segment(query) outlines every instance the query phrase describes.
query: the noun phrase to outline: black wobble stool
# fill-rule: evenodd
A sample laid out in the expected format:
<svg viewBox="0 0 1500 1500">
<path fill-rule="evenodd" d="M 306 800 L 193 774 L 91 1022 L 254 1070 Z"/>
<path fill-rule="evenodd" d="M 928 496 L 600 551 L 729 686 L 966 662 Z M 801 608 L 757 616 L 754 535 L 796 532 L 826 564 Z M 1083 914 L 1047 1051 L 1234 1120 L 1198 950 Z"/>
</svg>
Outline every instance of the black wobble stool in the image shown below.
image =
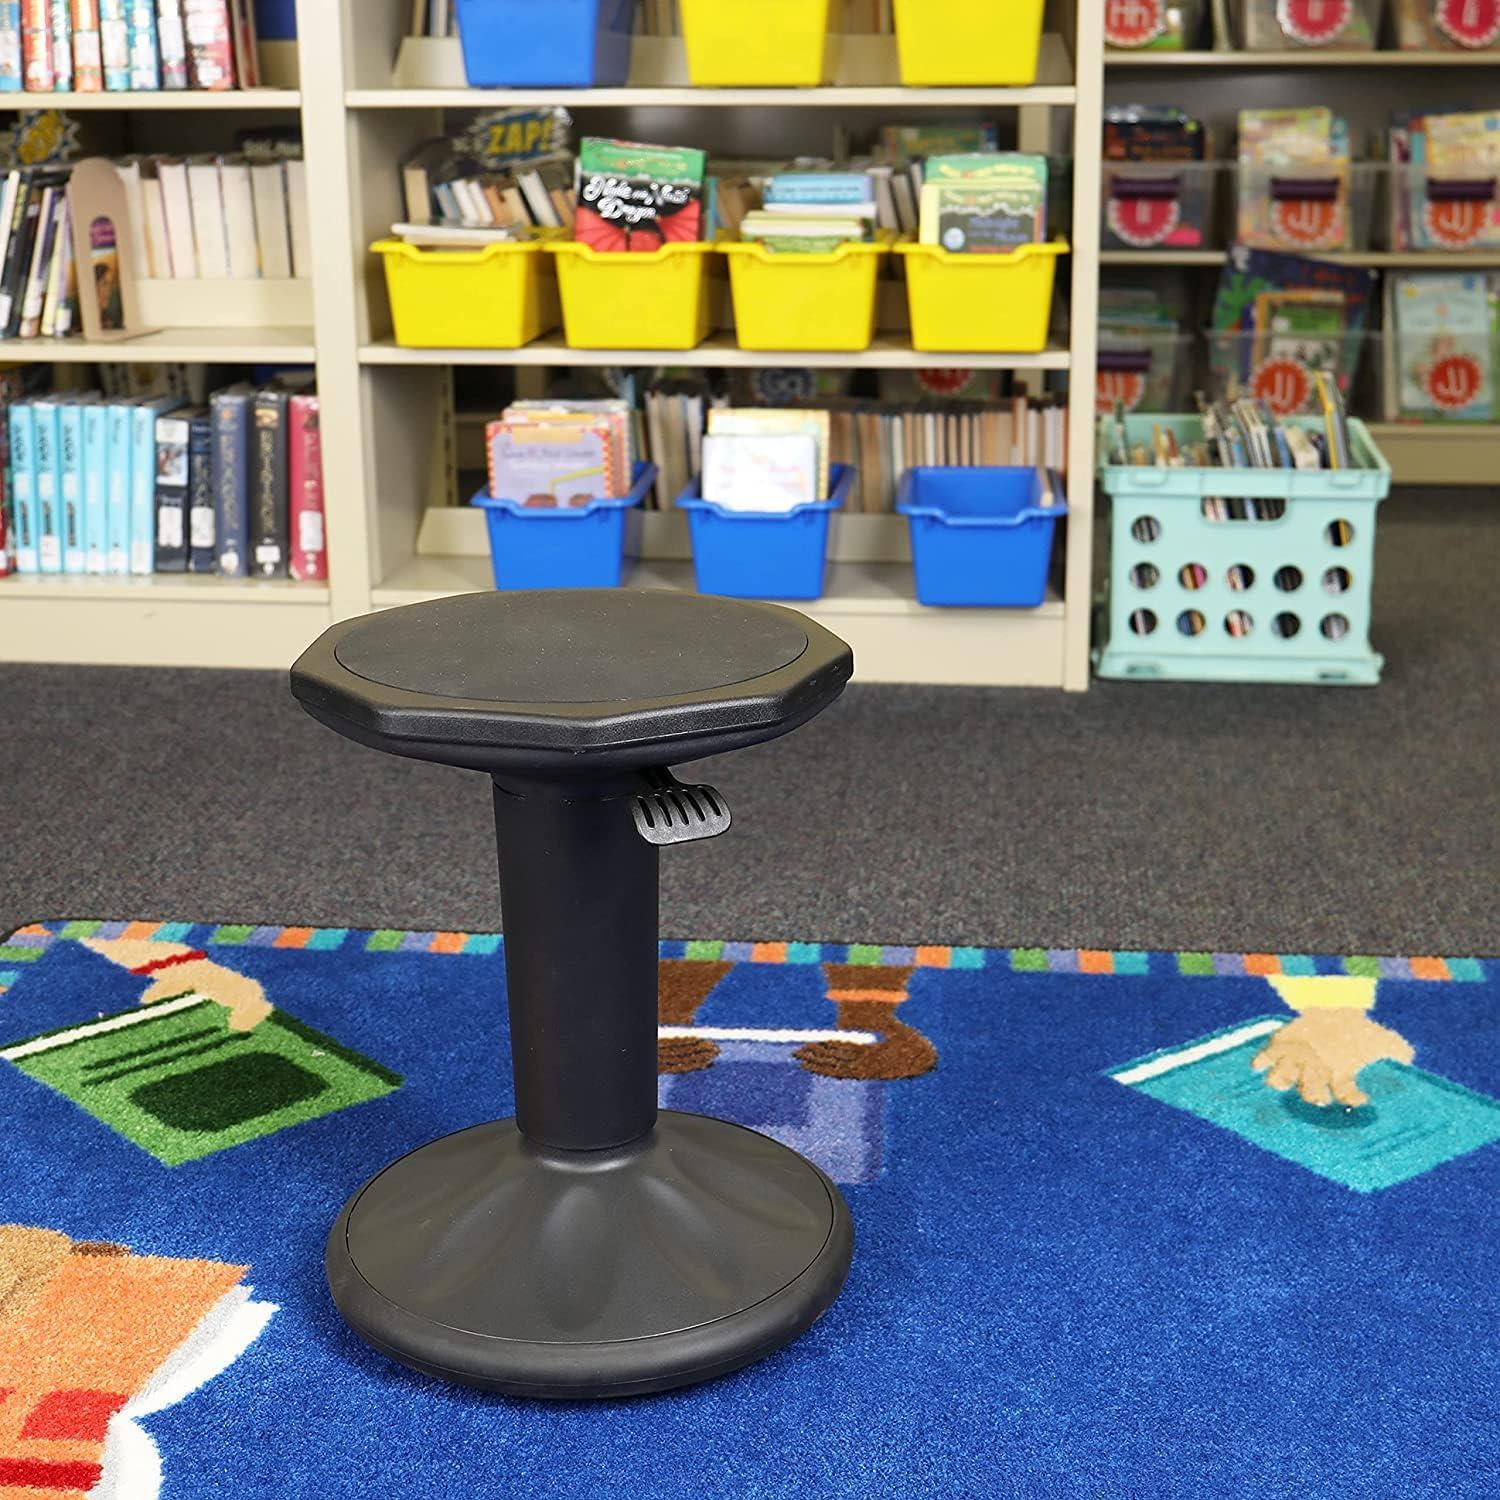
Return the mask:
<svg viewBox="0 0 1500 1500">
<path fill-rule="evenodd" d="M 853 670 L 848 646 L 788 608 L 656 591 L 585 590 L 474 594 L 394 610 L 332 627 L 293 666 L 292 692 L 319 721 L 373 749 L 488 772 L 493 780 L 517 1117 L 472 1127 L 419 1148 L 378 1172 L 345 1206 L 326 1247 L 327 1278 L 340 1313 L 376 1349 L 432 1375 L 523 1396 L 592 1397 L 644 1393 L 700 1381 L 746 1365 L 803 1333 L 838 1297 L 852 1257 L 853 1229 L 842 1195 L 815 1165 L 765 1136 L 721 1120 L 657 1109 L 658 850 L 725 830 L 730 816 L 715 790 L 678 784 L 667 766 L 765 741 L 794 730 L 839 697 Z"/>
</svg>

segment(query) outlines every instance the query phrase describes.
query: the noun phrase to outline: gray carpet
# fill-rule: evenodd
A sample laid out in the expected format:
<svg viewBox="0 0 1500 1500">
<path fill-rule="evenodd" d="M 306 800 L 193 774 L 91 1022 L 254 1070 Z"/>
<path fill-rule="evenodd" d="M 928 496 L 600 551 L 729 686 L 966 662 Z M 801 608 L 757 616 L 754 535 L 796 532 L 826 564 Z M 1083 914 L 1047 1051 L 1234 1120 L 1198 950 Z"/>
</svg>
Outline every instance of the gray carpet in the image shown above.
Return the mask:
<svg viewBox="0 0 1500 1500">
<path fill-rule="evenodd" d="M 665 854 L 662 927 L 667 936 L 1231 950 L 1485 954 L 1497 952 L 1495 888 L 1500 866 L 1500 733 L 1493 498 L 1411 496 L 1387 507 L 1376 588 L 1377 643 L 1389 656 L 1386 683 L 1374 690 L 1099 684 L 1088 694 L 855 687 L 833 711 L 790 739 L 731 758 L 711 771 L 737 818 L 726 839 Z M 5 774 L 0 924 L 74 915 L 489 930 L 497 920 L 487 788 L 483 778 L 384 757 L 349 745 L 302 715 L 278 675 L 11 667 L 0 669 Z"/>
</svg>

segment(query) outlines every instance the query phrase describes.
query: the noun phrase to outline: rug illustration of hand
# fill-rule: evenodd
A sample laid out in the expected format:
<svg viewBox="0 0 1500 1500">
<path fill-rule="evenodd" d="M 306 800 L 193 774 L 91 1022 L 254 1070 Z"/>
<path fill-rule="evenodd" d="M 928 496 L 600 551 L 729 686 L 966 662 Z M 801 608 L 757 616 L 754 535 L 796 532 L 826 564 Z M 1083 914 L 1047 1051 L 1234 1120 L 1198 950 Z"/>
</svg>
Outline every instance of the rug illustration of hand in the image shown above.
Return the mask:
<svg viewBox="0 0 1500 1500">
<path fill-rule="evenodd" d="M 1251 1063 L 1269 1087 L 1283 1093 L 1295 1087 L 1304 1101 L 1315 1106 L 1341 1105 L 1353 1109 L 1368 1103 L 1368 1096 L 1358 1085 L 1358 1075 L 1367 1065 L 1384 1059 L 1411 1065 L 1416 1051 L 1401 1035 L 1371 1018 L 1378 983 L 1372 978 L 1335 976 L 1275 976 L 1269 982 L 1297 1017 L 1276 1031 Z"/>
<path fill-rule="evenodd" d="M 227 1011 L 231 1031 L 248 1032 L 273 1013 L 274 1008 L 257 980 L 229 969 L 209 958 L 205 952 L 179 943 L 142 940 L 83 939 L 81 944 L 136 976 L 147 977 L 152 981 L 138 999 L 143 1007 L 193 991 L 214 1001 Z"/>
</svg>

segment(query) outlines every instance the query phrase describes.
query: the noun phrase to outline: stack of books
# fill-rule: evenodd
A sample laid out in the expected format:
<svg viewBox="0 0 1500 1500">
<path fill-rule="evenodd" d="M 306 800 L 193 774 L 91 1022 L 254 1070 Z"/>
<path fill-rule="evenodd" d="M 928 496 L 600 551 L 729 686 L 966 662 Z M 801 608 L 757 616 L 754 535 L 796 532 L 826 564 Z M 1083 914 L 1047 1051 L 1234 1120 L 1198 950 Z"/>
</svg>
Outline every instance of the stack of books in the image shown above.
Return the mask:
<svg viewBox="0 0 1500 1500">
<path fill-rule="evenodd" d="M 742 240 L 761 242 L 774 252 L 826 253 L 850 242 L 868 242 L 874 239 L 878 215 L 875 180 L 866 171 L 826 172 L 807 171 L 779 174 L 768 179 L 763 192 L 763 206 L 744 215 L 738 230 Z"/>
<path fill-rule="evenodd" d="M 99 390 L 69 391 L 12 400 L 2 428 L 9 450 L 5 470 L 3 571 L 22 574 L 131 575 L 191 572 L 232 577 L 326 579 L 327 563 L 318 397 L 307 382 L 279 381 L 268 385 L 234 384 L 194 406 L 177 393 L 118 398 Z"/>
<path fill-rule="evenodd" d="M 1005 253 L 1021 245 L 1045 241 L 1047 232 L 1048 165 L 1045 157 L 1028 153 L 991 152 L 928 157 L 920 196 L 919 227 L 921 243 L 940 247 L 952 253 Z"/>
<path fill-rule="evenodd" d="M 0 91 L 55 92 L 110 92 L 254 88 L 260 84 L 253 0 L 0 0 Z"/>
<path fill-rule="evenodd" d="M 585 507 L 601 499 L 622 499 L 632 488 L 635 454 L 635 437 L 631 409 L 623 400 L 530 400 L 514 402 L 486 428 L 488 492 L 492 498 L 510 500 L 530 508 L 561 509 Z"/>
</svg>

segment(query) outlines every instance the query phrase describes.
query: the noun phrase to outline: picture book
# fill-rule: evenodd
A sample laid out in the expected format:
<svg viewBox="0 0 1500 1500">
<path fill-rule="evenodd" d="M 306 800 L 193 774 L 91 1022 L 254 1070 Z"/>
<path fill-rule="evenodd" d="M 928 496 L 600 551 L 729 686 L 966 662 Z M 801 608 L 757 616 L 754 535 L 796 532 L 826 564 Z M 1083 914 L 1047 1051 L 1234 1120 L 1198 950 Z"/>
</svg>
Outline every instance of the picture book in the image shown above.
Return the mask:
<svg viewBox="0 0 1500 1500">
<path fill-rule="evenodd" d="M 1389 1188 L 1500 1138 L 1500 1102 L 1421 1068 L 1390 1061 L 1375 1062 L 1361 1071 L 1358 1083 L 1370 1102 L 1355 1109 L 1307 1104 L 1296 1090 L 1273 1091 L 1251 1064 L 1271 1036 L 1287 1022 L 1285 1016 L 1268 1016 L 1145 1057 L 1110 1071 L 1112 1079 L 1157 1101 L 1205 1120 L 1276 1156 L 1360 1193 Z"/>
<path fill-rule="evenodd" d="M 1394 316 L 1399 414 L 1428 420 L 1492 422 L 1500 415 L 1500 280 L 1500 276 L 1478 272 L 1456 273 L 1405 273 L 1394 277 L 1391 306 Z"/>
<path fill-rule="evenodd" d="M 502 419 L 486 427 L 489 491 L 491 497 L 543 508 L 574 508 L 615 496 L 610 428 L 602 423 L 580 420 L 572 424 L 552 423 L 508 422 Z"/>
<path fill-rule="evenodd" d="M 736 511 L 781 513 L 819 500 L 817 441 L 808 433 L 763 433 L 754 435 L 707 435 L 703 441 L 702 497 L 706 500 Z"/>
<path fill-rule="evenodd" d="M 598 138 L 585 138 L 580 146 L 575 235 L 579 242 L 604 251 L 652 251 L 670 243 L 696 242 L 702 238 L 706 153 L 690 148 L 656 146 Z"/>
<path fill-rule="evenodd" d="M 1389 232 L 1392 249 L 1460 250 L 1500 246 L 1500 132 L 1440 129 L 1439 155 L 1444 164 L 1441 170 L 1434 166 L 1426 116 L 1410 113 L 1394 118 L 1387 142 L 1392 165 Z"/>
<path fill-rule="evenodd" d="M 1203 0 L 1104 0 L 1103 26 L 1106 47 L 1124 50 L 1182 51 L 1193 45 L 1202 27 L 1206 10 Z"/>
<path fill-rule="evenodd" d="M 910 125 L 889 125 L 882 128 L 879 139 L 879 154 L 881 159 L 901 166 L 936 155 L 994 151 L 998 149 L 998 131 L 993 123 L 966 124 L 930 122 Z"/>
<path fill-rule="evenodd" d="M 1267 248 L 1300 249 L 1350 249 L 1353 229 L 1352 182 L 1348 122 L 1324 107 L 1240 111 L 1238 118 L 1238 188 L 1237 237 L 1240 243 Z"/>
<path fill-rule="evenodd" d="M 813 438 L 817 459 L 816 498 L 825 498 L 831 493 L 831 416 L 827 410 L 746 407 L 742 408 L 715 408 L 707 415 L 707 434 L 717 436 L 747 436 L 801 434 Z"/>
<path fill-rule="evenodd" d="M 610 498 L 626 495 L 632 486 L 636 458 L 633 408 L 629 402 L 614 398 L 589 399 L 523 400 L 511 403 L 502 413 L 501 420 L 525 423 L 558 423 L 576 427 L 582 418 L 589 423 L 607 426 L 610 432 L 611 484 Z"/>
<path fill-rule="evenodd" d="M 1201 121 L 1174 107 L 1128 105 L 1108 108 L 1104 116 L 1103 158 L 1107 161 L 1200 161 L 1209 157 L 1208 135 Z"/>
<path fill-rule="evenodd" d="M 1024 153 L 988 153 L 929 158 L 920 197 L 920 241 L 956 253 L 994 253 L 1045 240 L 1048 178 L 1046 158 Z"/>
</svg>

